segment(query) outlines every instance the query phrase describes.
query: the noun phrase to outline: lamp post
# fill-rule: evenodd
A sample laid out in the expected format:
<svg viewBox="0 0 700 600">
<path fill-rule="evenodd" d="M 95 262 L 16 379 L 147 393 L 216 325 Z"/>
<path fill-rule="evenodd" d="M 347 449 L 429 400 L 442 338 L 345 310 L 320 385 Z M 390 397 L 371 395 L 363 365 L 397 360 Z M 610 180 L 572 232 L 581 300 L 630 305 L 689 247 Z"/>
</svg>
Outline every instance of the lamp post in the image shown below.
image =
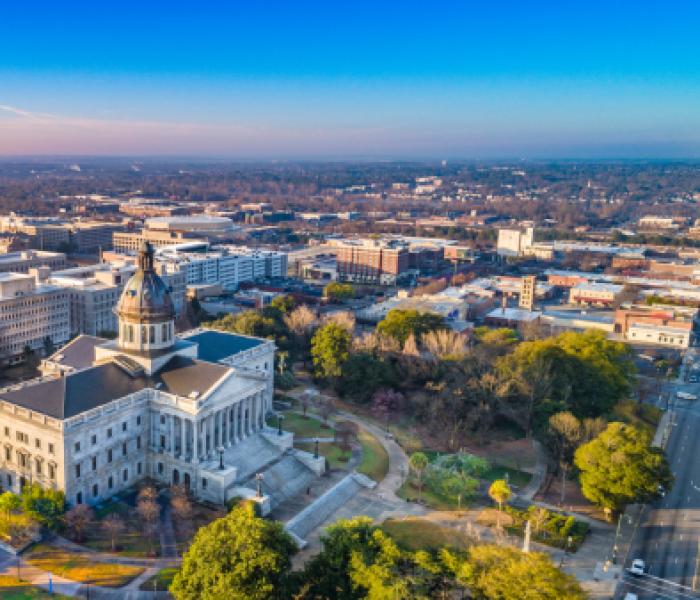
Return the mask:
<svg viewBox="0 0 700 600">
<path fill-rule="evenodd" d="M 315 445 L 314 458 L 317 459 L 319 458 L 319 439 L 317 438 L 316 437 L 314 441 Z"/>
<path fill-rule="evenodd" d="M 264 473 L 260 472 L 255 475 L 255 476 L 257 491 L 257 496 L 258 498 L 262 498 L 262 482 L 264 478 Z"/>
<path fill-rule="evenodd" d="M 621 524 L 623 518 L 627 520 L 629 524 L 632 524 L 632 518 L 621 513 L 619 516 L 617 525 L 615 538 L 613 548 L 612 556 L 611 560 L 612 564 L 616 564 L 618 549 L 619 551 L 618 544 L 618 539 L 620 534 Z"/>
<path fill-rule="evenodd" d="M 282 422 L 284 418 L 284 417 L 282 414 L 278 414 L 278 436 L 282 436 Z"/>
<path fill-rule="evenodd" d="M 219 461 L 219 468 L 220 470 L 224 470 L 224 464 L 223 460 L 224 452 L 225 450 L 223 446 L 219 446 L 217 449 L 219 456 L 220 460 Z"/>
</svg>

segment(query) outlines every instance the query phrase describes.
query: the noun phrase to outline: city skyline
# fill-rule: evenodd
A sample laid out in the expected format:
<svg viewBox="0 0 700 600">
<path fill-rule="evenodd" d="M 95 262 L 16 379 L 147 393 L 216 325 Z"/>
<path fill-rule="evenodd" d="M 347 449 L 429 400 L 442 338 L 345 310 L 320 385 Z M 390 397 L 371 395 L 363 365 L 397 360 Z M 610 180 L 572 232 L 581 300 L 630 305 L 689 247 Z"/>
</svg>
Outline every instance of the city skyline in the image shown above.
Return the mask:
<svg viewBox="0 0 700 600">
<path fill-rule="evenodd" d="M 427 7 L 418 3 L 403 3 L 401 12 L 388 4 L 355 3 L 351 9 L 314 3 L 249 6 L 214 4 L 197 13 L 182 3 L 170 3 L 168 11 L 127 2 L 107 8 L 76 1 L 66 8 L 40 3 L 32 15 L 18 6 L 5 8 L 0 33 L 0 155 L 158 155 L 239 158 L 693 158 L 700 155 L 700 116 L 697 106 L 700 78 L 693 54 L 693 28 L 700 10 L 689 2 L 675 2 L 659 11 L 653 3 L 620 2 L 613 8 L 597 1 L 571 9 L 548 1 L 526 6 L 511 1 L 492 7 L 445 2 Z"/>
</svg>

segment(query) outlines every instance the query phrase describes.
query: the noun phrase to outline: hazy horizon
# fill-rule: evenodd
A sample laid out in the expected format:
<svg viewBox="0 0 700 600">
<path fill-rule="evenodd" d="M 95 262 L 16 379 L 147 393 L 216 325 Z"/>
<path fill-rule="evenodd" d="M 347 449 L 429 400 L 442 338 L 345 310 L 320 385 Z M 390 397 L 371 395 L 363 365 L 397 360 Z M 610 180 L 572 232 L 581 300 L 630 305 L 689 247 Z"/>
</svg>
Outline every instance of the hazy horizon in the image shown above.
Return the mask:
<svg viewBox="0 0 700 600">
<path fill-rule="evenodd" d="M 171 2 L 166 9 L 127 1 L 111 7 L 80 1 L 65 7 L 42 1 L 30 12 L 17 5 L 3 8 L 0 37 L 0 156 L 183 156 L 234 159 L 383 160 L 439 158 L 473 160 L 519 158 L 546 159 L 691 159 L 700 156 L 700 78 L 694 42 L 700 7 L 691 2 L 668 2 L 660 12 L 651 2 L 588 3 L 573 8 L 554 2 L 502 2 L 495 6 L 450 2 L 401 4 L 354 3 L 351 7 L 312 2 L 253 5 L 215 2 L 197 9 L 184 2 Z"/>
</svg>

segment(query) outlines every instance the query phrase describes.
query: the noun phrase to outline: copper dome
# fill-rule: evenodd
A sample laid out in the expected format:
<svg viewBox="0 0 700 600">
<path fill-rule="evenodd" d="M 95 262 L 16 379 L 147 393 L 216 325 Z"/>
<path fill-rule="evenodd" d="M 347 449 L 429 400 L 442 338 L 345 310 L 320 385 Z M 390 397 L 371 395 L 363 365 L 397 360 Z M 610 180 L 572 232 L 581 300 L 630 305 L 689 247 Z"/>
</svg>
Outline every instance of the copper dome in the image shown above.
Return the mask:
<svg viewBox="0 0 700 600">
<path fill-rule="evenodd" d="M 120 319 L 142 323 L 155 323 L 173 320 L 175 316 L 175 312 L 169 288 L 155 271 L 154 266 L 154 255 L 152 247 L 148 242 L 144 242 L 139 251 L 138 270 L 127 283 L 118 302 L 116 311 Z"/>
</svg>

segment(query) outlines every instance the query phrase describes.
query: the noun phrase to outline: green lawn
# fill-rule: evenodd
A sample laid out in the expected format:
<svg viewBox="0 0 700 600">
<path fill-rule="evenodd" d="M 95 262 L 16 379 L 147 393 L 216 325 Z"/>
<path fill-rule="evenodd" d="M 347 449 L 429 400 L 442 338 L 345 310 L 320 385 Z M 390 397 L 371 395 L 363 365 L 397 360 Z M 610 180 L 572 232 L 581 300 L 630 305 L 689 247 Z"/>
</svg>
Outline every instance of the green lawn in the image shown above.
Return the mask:
<svg viewBox="0 0 700 600">
<path fill-rule="evenodd" d="M 319 443 L 319 454 L 327 458 L 329 469 L 345 469 L 352 455 L 352 450 L 345 451 L 340 448 L 336 443 Z M 314 452 L 314 442 L 303 442 L 294 445 L 297 448 L 312 453 Z"/>
<path fill-rule="evenodd" d="M 282 426 L 283 430 L 293 432 L 296 438 L 319 437 L 333 437 L 335 432 L 331 426 L 325 425 L 319 420 L 313 417 L 307 415 L 306 417 L 300 414 L 292 412 L 285 412 Z M 267 425 L 274 428 L 278 428 L 277 416 L 270 416 L 267 420 Z"/>
<path fill-rule="evenodd" d="M 26 581 L 20 581 L 14 577 L 6 575 L 0 575 L 0 597 L 4 600 L 46 600 L 50 599 L 59 600 L 66 600 L 70 597 L 59 594 L 55 594 L 51 595 L 40 588 L 33 586 Z"/>
<path fill-rule="evenodd" d="M 412 551 L 421 550 L 435 550 L 446 547 L 462 550 L 468 548 L 468 539 L 463 533 L 451 528 L 442 526 L 422 518 L 408 518 L 404 519 L 387 519 L 380 527 L 398 543 L 404 549 Z"/>
<path fill-rule="evenodd" d="M 519 488 L 525 487 L 530 482 L 532 475 L 526 472 L 499 465 L 493 465 L 484 475 L 483 479 L 486 481 L 491 482 L 498 479 L 506 479 L 507 474 L 507 479 L 510 484 Z"/>
<path fill-rule="evenodd" d="M 90 561 L 88 555 L 70 551 L 48 544 L 41 543 L 32 547 L 24 557 L 29 563 L 40 569 L 71 580 L 84 583 L 88 582 L 95 585 L 116 588 L 124 586 L 143 572 L 144 568 L 128 565 Z"/>
<path fill-rule="evenodd" d="M 371 434 L 367 430 L 360 428 L 357 437 L 362 449 L 362 460 L 357 470 L 371 478 L 377 482 L 381 482 L 387 474 L 389 467 L 389 457 L 386 451 L 380 442 Z"/>
<path fill-rule="evenodd" d="M 154 583 L 155 585 L 155 591 L 168 591 L 169 588 L 175 575 L 179 569 L 175 568 L 164 568 L 159 571 L 153 576 L 141 584 L 139 589 L 143 591 L 154 591 Z"/>
<path fill-rule="evenodd" d="M 435 510 L 456 510 L 459 508 L 457 502 L 443 496 L 429 486 L 424 481 L 420 497 L 422 504 Z M 398 496 L 406 500 L 418 501 L 419 493 L 416 480 L 413 475 L 409 475 L 397 492 Z M 463 499 L 461 506 L 463 509 L 468 503 L 469 499 Z"/>
</svg>

